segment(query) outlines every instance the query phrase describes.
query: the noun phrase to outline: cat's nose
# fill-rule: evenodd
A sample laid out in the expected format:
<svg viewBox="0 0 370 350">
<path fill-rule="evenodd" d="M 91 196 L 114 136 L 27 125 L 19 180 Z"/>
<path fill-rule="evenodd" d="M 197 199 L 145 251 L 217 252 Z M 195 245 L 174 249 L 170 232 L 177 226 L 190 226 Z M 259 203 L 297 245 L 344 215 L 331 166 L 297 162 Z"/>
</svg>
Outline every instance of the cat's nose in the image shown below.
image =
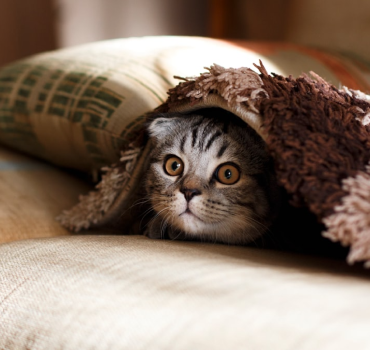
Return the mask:
<svg viewBox="0 0 370 350">
<path fill-rule="evenodd" d="M 184 195 L 185 199 L 189 202 L 194 196 L 202 194 L 200 193 L 202 192 L 197 189 L 194 189 L 182 188 L 180 190 Z"/>
</svg>

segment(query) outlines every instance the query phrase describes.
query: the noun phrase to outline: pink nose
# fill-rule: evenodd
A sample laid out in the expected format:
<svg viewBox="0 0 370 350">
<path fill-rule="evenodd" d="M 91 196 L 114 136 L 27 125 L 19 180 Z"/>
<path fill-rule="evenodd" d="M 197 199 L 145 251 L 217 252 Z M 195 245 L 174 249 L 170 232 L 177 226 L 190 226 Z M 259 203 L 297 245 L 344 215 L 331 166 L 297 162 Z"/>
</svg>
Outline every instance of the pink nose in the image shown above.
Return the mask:
<svg viewBox="0 0 370 350">
<path fill-rule="evenodd" d="M 185 199 L 189 202 L 194 196 L 202 194 L 201 193 L 198 189 L 194 189 L 182 188 L 180 190 L 184 195 Z"/>
</svg>

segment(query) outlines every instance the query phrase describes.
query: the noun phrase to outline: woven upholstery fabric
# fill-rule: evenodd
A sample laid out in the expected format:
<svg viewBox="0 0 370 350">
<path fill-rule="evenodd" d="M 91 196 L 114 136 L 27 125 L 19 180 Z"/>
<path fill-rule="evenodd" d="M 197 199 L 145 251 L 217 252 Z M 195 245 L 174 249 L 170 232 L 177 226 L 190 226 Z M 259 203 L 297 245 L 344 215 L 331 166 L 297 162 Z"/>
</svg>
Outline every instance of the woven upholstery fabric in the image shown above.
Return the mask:
<svg viewBox="0 0 370 350">
<path fill-rule="evenodd" d="M 151 240 L 141 236 L 72 236 L 56 238 L 28 240 L 0 245 L 0 349 L 74 349 L 131 349 L 235 349 L 363 349 L 370 346 L 370 320 L 368 315 L 370 286 L 368 272 L 347 267 L 343 262 L 326 260 L 258 249 L 186 242 Z"/>
<path fill-rule="evenodd" d="M 57 168 L 45 163 L 0 147 L 0 191 L 1 195 L 0 208 L 0 243 L 16 240 L 39 237 L 49 237 L 70 234 L 67 230 L 61 227 L 55 218 L 62 210 L 74 204 L 78 199 L 79 193 L 88 191 L 90 187 L 83 181 Z"/>
</svg>

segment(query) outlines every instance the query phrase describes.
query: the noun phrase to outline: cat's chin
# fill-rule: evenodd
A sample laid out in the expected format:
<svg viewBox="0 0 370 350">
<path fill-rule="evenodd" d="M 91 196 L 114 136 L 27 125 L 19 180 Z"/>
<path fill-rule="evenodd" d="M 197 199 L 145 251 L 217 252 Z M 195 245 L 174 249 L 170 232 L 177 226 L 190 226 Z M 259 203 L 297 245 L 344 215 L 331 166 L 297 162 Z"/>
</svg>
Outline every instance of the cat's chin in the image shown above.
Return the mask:
<svg viewBox="0 0 370 350">
<path fill-rule="evenodd" d="M 195 214 L 190 211 L 186 211 L 179 215 L 179 216 L 174 225 L 175 226 L 182 231 L 183 231 L 189 234 L 197 234 L 206 233 L 211 230 L 210 229 L 211 224 L 205 222 Z"/>
<path fill-rule="evenodd" d="M 206 223 L 195 216 L 194 214 L 186 213 L 174 222 L 164 224 L 162 220 L 153 220 L 148 226 L 144 234 L 148 237 L 154 239 L 162 239 L 166 238 L 172 240 L 192 240 L 215 243 L 215 242 L 234 245 L 245 245 L 250 243 L 262 235 L 262 232 L 258 232 L 252 228 L 244 227 L 244 230 L 238 230 L 236 227 L 226 223 Z"/>
<path fill-rule="evenodd" d="M 205 224 L 205 222 L 199 217 L 195 214 L 189 210 L 186 210 L 186 211 L 179 215 L 179 216 L 183 221 L 187 222 L 191 222 L 193 221 L 198 222 L 198 221 Z"/>
<path fill-rule="evenodd" d="M 237 226 L 227 222 L 227 220 L 223 220 L 218 222 L 209 223 L 204 221 L 195 214 L 191 212 L 185 212 L 178 217 L 177 221 L 172 223 L 172 226 L 175 231 L 180 231 L 189 239 L 199 239 L 203 241 L 242 245 L 248 244 L 260 237 L 263 233 L 244 222 L 243 229 L 238 228 Z"/>
</svg>

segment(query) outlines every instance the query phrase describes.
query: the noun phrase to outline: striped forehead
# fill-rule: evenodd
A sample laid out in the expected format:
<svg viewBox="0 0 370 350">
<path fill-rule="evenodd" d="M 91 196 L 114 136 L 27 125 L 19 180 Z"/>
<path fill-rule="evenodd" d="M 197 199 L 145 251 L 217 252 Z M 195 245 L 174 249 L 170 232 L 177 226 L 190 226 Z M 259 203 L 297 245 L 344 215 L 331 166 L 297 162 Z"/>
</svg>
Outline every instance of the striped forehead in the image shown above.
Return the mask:
<svg viewBox="0 0 370 350">
<path fill-rule="evenodd" d="M 227 149 L 230 143 L 226 136 L 228 131 L 227 125 L 222 129 L 214 124 L 214 122 L 210 119 L 199 118 L 182 130 L 183 131 L 177 141 L 179 149 L 182 153 L 189 153 L 196 152 L 197 154 L 204 153 L 210 154 L 217 158 L 221 158 Z"/>
</svg>

